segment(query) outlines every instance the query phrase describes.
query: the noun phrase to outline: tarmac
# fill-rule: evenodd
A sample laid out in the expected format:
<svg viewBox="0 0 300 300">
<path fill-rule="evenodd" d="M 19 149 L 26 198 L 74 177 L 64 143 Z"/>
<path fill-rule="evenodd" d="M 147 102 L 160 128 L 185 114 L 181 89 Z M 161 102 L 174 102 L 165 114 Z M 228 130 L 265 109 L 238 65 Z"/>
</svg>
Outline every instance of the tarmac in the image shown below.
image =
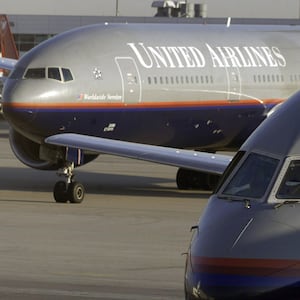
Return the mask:
<svg viewBox="0 0 300 300">
<path fill-rule="evenodd" d="M 185 256 L 191 236 L 190 227 L 196 224 L 207 202 L 208 194 L 195 191 L 177 191 L 175 180 L 176 168 L 105 155 L 101 155 L 97 160 L 76 170 L 76 179 L 85 185 L 86 193 L 84 201 L 80 204 L 58 204 L 53 201 L 52 190 L 58 177 L 54 171 L 38 171 L 25 166 L 15 158 L 9 146 L 7 124 L 1 120 L 0 125 L 0 299 L 7 299 L 128 299 L 175 300 L 184 298 L 184 278 Z"/>
</svg>

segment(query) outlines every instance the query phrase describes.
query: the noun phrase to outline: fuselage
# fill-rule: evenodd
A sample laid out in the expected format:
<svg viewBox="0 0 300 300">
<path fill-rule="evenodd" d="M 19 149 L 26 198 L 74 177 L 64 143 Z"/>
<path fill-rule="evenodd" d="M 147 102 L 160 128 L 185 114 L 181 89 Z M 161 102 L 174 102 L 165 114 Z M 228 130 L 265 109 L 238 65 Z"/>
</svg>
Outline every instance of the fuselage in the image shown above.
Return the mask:
<svg viewBox="0 0 300 300">
<path fill-rule="evenodd" d="M 180 24 L 120 24 L 110 25 L 104 24 L 80 28 L 57 36 L 45 42 L 29 52 L 20 59 L 5 85 L 4 92 L 4 114 L 15 130 L 37 143 L 42 143 L 47 136 L 62 132 L 73 132 L 108 138 L 175 147 L 216 150 L 229 149 L 236 149 L 262 121 L 273 107 L 284 100 L 298 88 L 300 80 L 299 56 L 300 42 L 298 29 L 276 27 L 272 29 L 256 27 L 229 28 L 214 26 Z"/>
</svg>

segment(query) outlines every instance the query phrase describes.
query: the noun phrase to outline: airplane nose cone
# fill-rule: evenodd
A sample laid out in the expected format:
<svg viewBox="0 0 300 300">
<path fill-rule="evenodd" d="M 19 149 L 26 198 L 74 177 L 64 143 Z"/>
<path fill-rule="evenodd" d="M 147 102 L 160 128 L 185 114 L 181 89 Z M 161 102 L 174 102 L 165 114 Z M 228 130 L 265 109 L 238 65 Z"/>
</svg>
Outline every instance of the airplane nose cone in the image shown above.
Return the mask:
<svg viewBox="0 0 300 300">
<path fill-rule="evenodd" d="M 30 95 L 30 93 L 26 93 L 26 91 L 23 91 L 22 86 L 18 84 L 18 80 L 12 80 L 8 79 L 4 86 L 3 95 L 3 113 L 5 118 L 13 127 L 22 129 L 29 124 L 35 119 L 37 113 L 37 109 L 32 105 L 30 105 L 30 102 L 23 98 L 25 94 Z"/>
<path fill-rule="evenodd" d="M 255 299 L 298 299 L 293 297 L 296 291 L 299 296 L 300 280 L 300 262 L 298 258 L 298 246 L 299 234 L 295 229 L 296 225 L 289 220 L 298 220 L 299 211 L 295 208 L 285 207 L 279 211 L 274 209 L 274 205 L 251 202 L 251 208 L 247 207 L 243 201 L 226 201 L 213 196 L 210 200 L 206 211 L 201 218 L 199 226 L 194 235 L 190 248 L 186 266 L 186 290 L 191 295 L 191 299 L 212 299 L 216 300 Z M 292 295 L 286 298 L 282 295 Z"/>
</svg>

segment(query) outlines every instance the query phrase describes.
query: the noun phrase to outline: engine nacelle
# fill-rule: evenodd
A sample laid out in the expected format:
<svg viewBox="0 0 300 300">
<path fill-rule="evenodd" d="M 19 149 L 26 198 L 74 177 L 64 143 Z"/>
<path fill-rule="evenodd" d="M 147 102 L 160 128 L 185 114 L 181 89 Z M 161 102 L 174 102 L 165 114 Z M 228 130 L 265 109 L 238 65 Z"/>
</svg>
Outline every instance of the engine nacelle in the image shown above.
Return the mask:
<svg viewBox="0 0 300 300">
<path fill-rule="evenodd" d="M 39 144 L 29 139 L 18 132 L 12 129 L 10 130 L 9 139 L 11 148 L 16 157 L 24 164 L 32 168 L 42 170 L 57 170 L 65 166 L 65 149 L 61 147 L 58 147 L 44 144 L 44 145 Z M 98 154 L 84 154 L 84 164 L 85 164 L 97 158 Z"/>
</svg>

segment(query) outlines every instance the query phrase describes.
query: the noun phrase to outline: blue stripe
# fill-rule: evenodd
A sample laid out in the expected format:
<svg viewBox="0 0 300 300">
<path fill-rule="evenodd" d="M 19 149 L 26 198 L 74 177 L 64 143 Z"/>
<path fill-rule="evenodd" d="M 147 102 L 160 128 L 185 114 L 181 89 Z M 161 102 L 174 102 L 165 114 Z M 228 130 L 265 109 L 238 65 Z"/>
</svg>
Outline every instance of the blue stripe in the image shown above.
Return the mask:
<svg viewBox="0 0 300 300">
<path fill-rule="evenodd" d="M 218 111 L 227 110 L 247 110 L 254 109 L 261 110 L 266 109 L 267 111 L 271 109 L 275 106 L 274 104 L 266 105 L 264 107 L 260 104 L 256 105 L 236 105 L 212 106 L 214 105 L 208 106 L 203 106 L 171 107 L 115 107 L 117 108 L 111 107 L 91 108 L 87 107 L 83 108 L 82 107 L 78 108 L 42 108 L 44 107 L 36 108 L 30 108 L 30 110 L 34 112 L 154 112 L 177 111 L 203 111 L 214 110 Z M 29 108 L 14 108 L 15 111 L 24 112 L 28 112 Z"/>
<path fill-rule="evenodd" d="M 298 277 L 262 276 L 248 276 L 237 274 L 239 275 L 219 274 L 200 274 L 196 274 L 192 281 L 200 281 L 202 286 L 206 286 L 235 287 L 268 288 L 280 288 L 288 286 L 300 287 L 300 278 Z"/>
</svg>

